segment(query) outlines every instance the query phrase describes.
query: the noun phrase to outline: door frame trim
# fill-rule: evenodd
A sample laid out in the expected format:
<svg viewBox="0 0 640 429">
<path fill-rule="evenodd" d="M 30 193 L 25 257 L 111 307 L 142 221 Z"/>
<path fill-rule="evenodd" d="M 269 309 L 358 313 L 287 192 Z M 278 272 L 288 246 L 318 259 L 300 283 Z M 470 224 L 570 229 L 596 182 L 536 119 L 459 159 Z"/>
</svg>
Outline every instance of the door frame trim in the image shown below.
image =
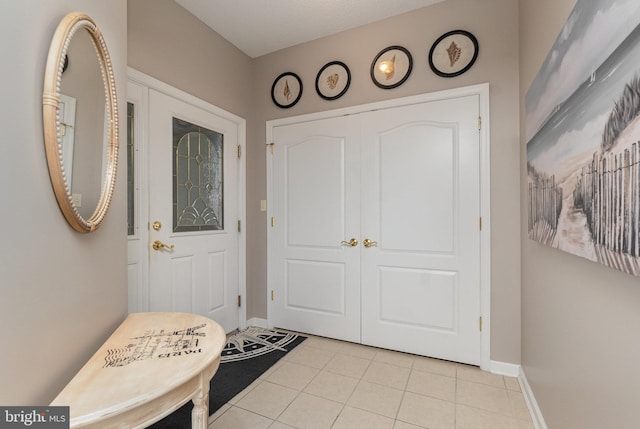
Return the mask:
<svg viewBox="0 0 640 429">
<path fill-rule="evenodd" d="M 238 172 L 238 217 L 242 226 L 239 236 L 238 273 L 238 293 L 241 298 L 241 305 L 239 309 L 239 315 L 238 325 L 241 330 L 247 328 L 246 307 L 246 224 L 246 123 L 245 119 L 150 76 L 128 66 L 127 71 L 127 81 L 145 87 L 147 92 L 152 89 L 216 115 L 232 122 L 237 125 L 238 135 L 238 143 L 241 148 L 241 154 Z M 145 191 L 146 210 L 148 213 L 148 200 L 149 184 L 147 178 L 144 174 L 148 174 L 149 147 L 144 141 L 140 148 L 141 155 L 144 163 L 143 170 L 140 174 L 139 188 Z M 148 123 L 149 110 L 147 105 L 144 115 L 144 123 Z M 146 299 L 144 311 L 148 311 L 148 293 Z M 149 246 L 143 246 L 146 250 L 146 260 L 148 260 Z M 142 287 L 148 291 L 148 283 Z"/>
<path fill-rule="evenodd" d="M 482 219 L 482 226 L 480 232 L 480 302 L 479 317 L 482 317 L 482 329 L 480 333 L 480 367 L 484 370 L 490 371 L 491 367 L 490 335 L 491 331 L 491 238 L 490 193 L 490 116 L 489 83 L 474 85 L 376 102 L 319 112 L 266 121 L 266 169 L 267 201 L 272 201 L 273 191 L 273 168 L 269 145 L 273 140 L 273 127 L 288 125 L 378 110 L 437 101 L 473 95 L 479 95 L 479 111 L 482 119 L 479 133 L 480 143 L 480 175 L 479 179 L 480 193 L 480 215 Z M 272 238 L 270 220 L 273 215 L 270 204 L 268 205 L 267 216 L 267 249 Z M 267 295 L 270 293 L 272 280 L 269 272 L 271 252 L 267 251 Z M 272 326 L 271 314 L 272 300 L 267 296 L 267 319 L 268 326 Z"/>
<path fill-rule="evenodd" d="M 141 219 L 148 220 L 148 193 L 140 191 L 147 188 L 148 167 L 145 159 L 141 160 L 139 155 L 134 158 L 134 235 L 128 235 L 128 241 L 127 252 L 129 277 L 128 282 L 128 312 L 149 312 L 149 258 L 148 251 L 142 251 L 149 241 L 149 230 L 145 225 L 141 225 Z M 146 114 L 148 110 L 148 88 L 128 79 L 127 84 L 127 103 L 132 103 L 135 107 L 134 128 L 134 148 L 137 153 L 147 154 L 147 133 L 148 127 Z M 135 283 L 131 284 L 131 274 L 135 275 Z"/>
</svg>

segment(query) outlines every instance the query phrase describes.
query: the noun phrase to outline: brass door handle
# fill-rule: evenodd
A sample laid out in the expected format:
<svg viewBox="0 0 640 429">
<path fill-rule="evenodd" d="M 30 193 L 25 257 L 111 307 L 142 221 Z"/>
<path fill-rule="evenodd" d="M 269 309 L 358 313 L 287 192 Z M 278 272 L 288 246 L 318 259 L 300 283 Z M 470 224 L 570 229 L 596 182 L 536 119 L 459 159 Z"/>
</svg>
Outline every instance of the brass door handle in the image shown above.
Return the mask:
<svg viewBox="0 0 640 429">
<path fill-rule="evenodd" d="M 341 245 L 350 245 L 348 246 L 354 247 L 358 245 L 358 240 L 354 238 L 351 238 L 350 241 L 341 241 Z"/>
<path fill-rule="evenodd" d="M 363 241 L 363 245 L 368 248 L 373 246 L 377 246 L 378 244 L 378 242 L 370 240 L 371 239 L 366 239 Z"/>
<path fill-rule="evenodd" d="M 152 248 L 157 251 L 161 249 L 164 249 L 173 250 L 175 246 L 173 245 L 169 245 L 165 244 L 158 240 L 157 240 L 152 243 Z"/>
</svg>

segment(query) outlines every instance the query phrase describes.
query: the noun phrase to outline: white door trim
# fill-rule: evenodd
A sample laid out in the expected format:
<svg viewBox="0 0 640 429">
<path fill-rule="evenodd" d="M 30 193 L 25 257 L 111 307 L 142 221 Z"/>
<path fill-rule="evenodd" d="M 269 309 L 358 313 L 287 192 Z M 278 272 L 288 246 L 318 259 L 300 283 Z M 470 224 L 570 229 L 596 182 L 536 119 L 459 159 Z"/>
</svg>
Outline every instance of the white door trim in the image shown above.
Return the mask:
<svg viewBox="0 0 640 429">
<path fill-rule="evenodd" d="M 377 110 L 435 101 L 471 95 L 479 95 L 481 123 L 479 121 L 480 131 L 480 212 L 482 219 L 482 225 L 480 237 L 480 269 L 481 273 L 480 284 L 480 312 L 482 319 L 481 344 L 481 368 L 488 371 L 491 369 L 490 352 L 491 309 L 491 241 L 490 194 L 490 123 L 489 83 L 470 86 L 372 103 L 332 110 L 273 120 L 266 122 L 266 161 L 267 201 L 271 201 L 273 193 L 272 172 L 273 174 L 272 157 L 268 156 L 272 139 L 274 127 Z M 272 304 L 270 299 L 271 283 L 271 277 L 268 271 L 267 280 L 268 326 L 272 326 L 270 317 Z M 273 214 L 268 203 L 267 220 L 267 241 L 271 240 L 271 218 Z M 271 264 L 268 260 L 267 268 Z"/>
<path fill-rule="evenodd" d="M 149 244 L 149 230 L 145 224 L 148 220 L 148 192 L 140 192 L 148 188 L 147 180 L 148 176 L 148 159 L 139 155 L 147 153 L 147 136 L 148 88 L 128 79 L 127 84 L 127 101 L 134 104 L 134 134 L 133 134 L 135 155 L 134 160 L 134 235 L 128 236 L 128 285 L 129 291 L 128 312 L 149 312 L 149 296 L 148 261 L 149 257 L 148 250 L 144 250 Z"/>
<path fill-rule="evenodd" d="M 128 80 L 143 86 L 157 91 L 192 105 L 235 123 L 238 127 L 238 143 L 241 148 L 241 155 L 238 176 L 238 216 L 241 223 L 241 230 L 239 234 L 238 277 L 239 281 L 238 290 L 242 303 L 239 310 L 239 329 L 245 329 L 247 325 L 246 310 L 246 212 L 246 120 L 238 116 L 209 103 L 130 67 L 128 67 Z M 148 190 L 147 178 L 141 175 L 140 188 Z M 148 145 L 144 145 L 141 149 L 145 151 L 141 156 L 148 162 Z M 148 120 L 148 109 L 144 114 L 146 123 Z M 145 246 L 148 260 L 149 247 Z M 147 291 L 149 285 L 143 285 Z"/>
</svg>

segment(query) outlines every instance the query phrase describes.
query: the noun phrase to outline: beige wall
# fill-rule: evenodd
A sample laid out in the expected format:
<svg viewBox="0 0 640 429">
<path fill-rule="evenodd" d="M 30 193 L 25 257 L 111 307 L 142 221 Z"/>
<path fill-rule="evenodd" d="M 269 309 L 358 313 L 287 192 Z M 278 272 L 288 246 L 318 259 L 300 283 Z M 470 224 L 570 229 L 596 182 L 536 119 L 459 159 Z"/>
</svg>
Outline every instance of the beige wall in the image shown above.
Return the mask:
<svg viewBox="0 0 640 429">
<path fill-rule="evenodd" d="M 520 249 L 519 228 L 520 223 L 519 188 L 518 68 L 518 4 L 511 0 L 450 0 L 424 9 L 290 48 L 256 59 L 253 64 L 255 120 L 249 124 L 256 138 L 249 148 L 249 181 L 248 210 L 252 215 L 250 226 L 257 231 L 249 238 L 254 248 L 253 264 L 248 264 L 248 274 L 251 279 L 252 316 L 266 317 L 266 218 L 257 212 L 259 200 L 266 198 L 265 135 L 265 121 L 273 119 L 309 113 L 486 82 L 490 83 L 491 117 L 492 290 L 491 359 L 515 363 L 520 363 Z M 478 60 L 471 70 L 460 77 L 447 79 L 436 76 L 428 67 L 427 54 L 432 43 L 443 33 L 459 28 L 471 31 L 478 38 L 480 47 Z M 409 79 L 400 87 L 392 90 L 378 89 L 369 78 L 370 62 L 380 50 L 394 44 L 405 46 L 414 56 L 414 69 Z M 336 101 L 325 101 L 316 94 L 314 85 L 317 72 L 323 65 L 332 60 L 341 60 L 351 68 L 352 82 L 348 92 Z M 304 87 L 301 101 L 291 109 L 281 109 L 272 104 L 270 90 L 274 78 L 284 71 L 293 71 L 301 77 Z"/>
<path fill-rule="evenodd" d="M 247 317 L 267 318 L 266 259 L 266 217 L 260 210 L 260 199 L 266 199 L 265 120 L 326 110 L 485 82 L 491 84 L 491 112 L 494 123 L 491 130 L 492 198 L 492 359 L 520 363 L 520 330 L 519 185 L 519 155 L 517 50 L 517 4 L 510 0 L 454 0 L 412 13 L 294 47 L 252 60 L 172 1 L 128 0 L 128 58 L 130 66 L 247 119 Z M 439 35 L 456 28 L 472 31 L 480 40 L 480 54 L 476 64 L 466 75 L 451 79 L 439 78 L 428 69 L 426 52 Z M 393 44 L 402 44 L 414 54 L 414 71 L 408 81 L 397 89 L 385 91 L 374 86 L 369 77 L 369 67 L 372 59 L 382 48 Z M 343 60 L 352 71 L 351 87 L 345 96 L 333 102 L 321 100 L 314 91 L 315 76 L 320 67 L 331 60 Z M 271 102 L 270 87 L 276 75 L 289 70 L 298 73 L 303 81 L 304 89 L 301 101 L 292 109 L 279 109 Z"/>
<path fill-rule="evenodd" d="M 42 107 L 43 76 L 51 38 L 59 21 L 67 13 L 78 9 L 93 17 L 101 29 L 108 45 L 115 70 L 120 106 L 125 106 L 126 40 L 126 0 L 62 0 L 58 1 L 22 0 L 3 5 L 0 22 L 4 37 L 1 42 L 4 67 L 0 70 L 3 104 L 2 110 L 3 152 L 0 158 L 1 210 L 0 218 L 3 228 L 3 243 L 0 247 L 0 339 L 2 352 L 0 356 L 0 405 L 48 404 L 123 319 L 127 312 L 126 239 L 126 174 L 119 174 L 113 208 L 102 227 L 93 234 L 79 234 L 69 227 L 58 209 L 48 174 L 43 140 Z M 120 171 L 126 171 L 122 162 Z"/>
<path fill-rule="evenodd" d="M 527 239 L 526 222 L 526 142 L 521 141 L 522 276 L 522 361 L 525 372 L 549 428 L 568 429 L 634 428 L 640 427 L 640 408 L 638 404 L 640 380 L 640 344 L 638 333 L 640 322 L 640 286 L 638 278 L 536 243 Z M 520 0 L 520 97 L 522 106 L 526 92 L 575 4 L 575 0 Z M 524 110 L 521 106 L 521 124 L 523 124 Z"/>
<path fill-rule="evenodd" d="M 248 120 L 252 97 L 250 76 L 251 59 L 172 0 L 129 0 L 127 12 L 128 30 L 128 65 L 133 68 L 182 90 Z"/>
</svg>

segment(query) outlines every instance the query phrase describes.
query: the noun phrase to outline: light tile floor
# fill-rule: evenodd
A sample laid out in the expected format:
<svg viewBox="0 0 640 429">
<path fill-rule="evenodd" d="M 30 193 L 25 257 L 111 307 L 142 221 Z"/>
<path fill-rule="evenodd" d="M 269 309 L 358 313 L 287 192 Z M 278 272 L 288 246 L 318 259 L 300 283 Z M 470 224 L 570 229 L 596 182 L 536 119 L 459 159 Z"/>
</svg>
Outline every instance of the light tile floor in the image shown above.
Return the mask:
<svg viewBox="0 0 640 429">
<path fill-rule="evenodd" d="M 475 429 L 534 429 L 533 424 L 517 379 L 484 372 L 475 367 L 318 337 L 310 337 L 277 363 L 251 385 L 210 417 L 209 429 Z"/>
</svg>

